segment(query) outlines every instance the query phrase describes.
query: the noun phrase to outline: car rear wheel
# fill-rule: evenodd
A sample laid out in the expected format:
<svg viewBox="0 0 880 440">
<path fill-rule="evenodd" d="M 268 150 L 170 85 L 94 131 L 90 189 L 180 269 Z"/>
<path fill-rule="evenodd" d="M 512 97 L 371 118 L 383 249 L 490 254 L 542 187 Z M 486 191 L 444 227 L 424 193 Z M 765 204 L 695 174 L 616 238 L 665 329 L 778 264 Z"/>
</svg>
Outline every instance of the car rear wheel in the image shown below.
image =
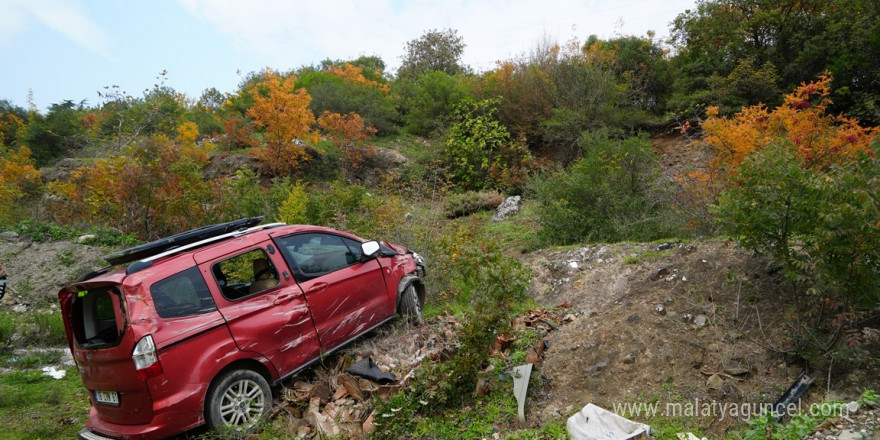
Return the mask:
<svg viewBox="0 0 880 440">
<path fill-rule="evenodd" d="M 424 323 L 423 314 L 423 305 L 417 293 L 415 286 L 411 283 L 406 287 L 402 293 L 400 308 L 400 314 L 409 322 L 416 325 L 420 325 Z"/>
<path fill-rule="evenodd" d="M 219 432 L 227 431 L 248 432 L 270 411 L 272 403 L 272 394 L 268 383 L 264 377 L 252 370 L 243 369 L 229 371 L 218 377 L 210 389 L 207 396 L 206 421 L 209 428 Z"/>
</svg>

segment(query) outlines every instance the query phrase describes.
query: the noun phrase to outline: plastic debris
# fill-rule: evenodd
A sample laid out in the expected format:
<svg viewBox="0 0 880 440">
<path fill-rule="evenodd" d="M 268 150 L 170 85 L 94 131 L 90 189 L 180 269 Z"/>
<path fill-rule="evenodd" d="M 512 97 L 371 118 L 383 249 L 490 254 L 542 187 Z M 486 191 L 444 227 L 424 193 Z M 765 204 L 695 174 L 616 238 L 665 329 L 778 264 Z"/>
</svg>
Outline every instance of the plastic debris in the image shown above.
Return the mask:
<svg viewBox="0 0 880 440">
<path fill-rule="evenodd" d="M 645 424 L 632 421 L 592 404 L 588 404 L 579 412 L 571 416 L 567 422 L 567 430 L 572 440 L 604 440 L 611 439 L 618 440 L 635 439 L 644 440 L 651 439 L 651 427 Z"/>
<path fill-rule="evenodd" d="M 66 376 L 66 370 L 58 370 L 53 366 L 52 366 L 42 368 L 43 374 L 59 380 Z"/>
<path fill-rule="evenodd" d="M 351 374 L 362 377 L 383 385 L 394 383 L 396 380 L 396 376 L 392 373 L 383 372 L 373 361 L 369 356 L 351 365 L 351 367 L 345 371 Z"/>
<path fill-rule="evenodd" d="M 529 363 L 523 365 L 517 366 L 513 368 L 513 384 L 514 394 L 517 400 L 518 406 L 518 415 L 520 423 L 525 423 L 524 406 L 530 377 L 533 364 Z"/>
<path fill-rule="evenodd" d="M 813 379 L 808 376 L 804 370 L 785 392 L 774 404 L 773 408 L 774 418 L 776 421 L 780 420 L 789 406 L 799 400 L 813 382 Z"/>
</svg>

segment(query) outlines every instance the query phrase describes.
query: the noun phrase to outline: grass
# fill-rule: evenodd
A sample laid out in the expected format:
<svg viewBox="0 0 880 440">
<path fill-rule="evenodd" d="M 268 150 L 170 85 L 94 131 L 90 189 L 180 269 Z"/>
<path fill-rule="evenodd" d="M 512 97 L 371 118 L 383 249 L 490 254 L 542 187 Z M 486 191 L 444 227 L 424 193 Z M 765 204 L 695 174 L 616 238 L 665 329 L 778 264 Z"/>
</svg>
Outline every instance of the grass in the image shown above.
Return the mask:
<svg viewBox="0 0 880 440">
<path fill-rule="evenodd" d="M 73 367 L 66 369 L 67 373 L 63 379 L 54 379 L 37 370 L 19 371 L 0 373 L 0 422 L 4 426 L 0 433 L 0 439 L 25 439 L 74 438 L 84 425 L 89 411 L 88 397 L 86 396 L 77 370 Z"/>
<path fill-rule="evenodd" d="M 16 348 L 37 347 L 58 347 L 67 345 L 64 326 L 61 317 L 60 311 L 51 309 L 39 310 L 26 314 L 21 314 L 9 311 L 0 311 L 0 353 Z"/>
</svg>

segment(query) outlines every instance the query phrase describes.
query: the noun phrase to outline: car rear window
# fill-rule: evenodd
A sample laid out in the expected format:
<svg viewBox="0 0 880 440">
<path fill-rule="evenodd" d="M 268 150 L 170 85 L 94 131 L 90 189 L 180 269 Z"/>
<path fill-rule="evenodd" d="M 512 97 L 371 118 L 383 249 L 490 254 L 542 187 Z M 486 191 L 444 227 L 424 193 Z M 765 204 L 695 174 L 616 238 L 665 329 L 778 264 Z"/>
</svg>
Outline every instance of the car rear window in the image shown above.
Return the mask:
<svg viewBox="0 0 880 440">
<path fill-rule="evenodd" d="M 216 311 L 216 305 L 205 281 L 197 267 L 193 267 L 155 283 L 150 288 L 151 295 L 158 315 L 163 318 L 171 318 L 195 315 Z"/>
<path fill-rule="evenodd" d="M 74 302 L 71 323 L 75 340 L 80 346 L 87 349 L 114 346 L 118 344 L 125 327 L 125 313 L 121 305 L 121 296 L 115 288 L 101 288 L 79 292 Z"/>
</svg>

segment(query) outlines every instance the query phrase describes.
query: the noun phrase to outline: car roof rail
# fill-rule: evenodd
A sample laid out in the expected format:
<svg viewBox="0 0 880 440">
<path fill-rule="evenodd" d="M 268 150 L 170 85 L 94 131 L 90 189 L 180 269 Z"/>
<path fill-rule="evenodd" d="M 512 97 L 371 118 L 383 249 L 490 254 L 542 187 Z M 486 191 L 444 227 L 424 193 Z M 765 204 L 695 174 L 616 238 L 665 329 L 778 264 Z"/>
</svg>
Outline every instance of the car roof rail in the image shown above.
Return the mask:
<svg viewBox="0 0 880 440">
<path fill-rule="evenodd" d="M 129 275 L 144 269 L 151 267 L 155 260 L 207 245 L 219 241 L 229 238 L 239 236 L 256 231 L 278 227 L 287 225 L 286 223 L 280 222 L 255 226 L 245 229 L 235 231 L 210 237 L 203 240 L 177 247 L 139 260 L 129 265 L 126 269 L 126 274 Z"/>
</svg>

